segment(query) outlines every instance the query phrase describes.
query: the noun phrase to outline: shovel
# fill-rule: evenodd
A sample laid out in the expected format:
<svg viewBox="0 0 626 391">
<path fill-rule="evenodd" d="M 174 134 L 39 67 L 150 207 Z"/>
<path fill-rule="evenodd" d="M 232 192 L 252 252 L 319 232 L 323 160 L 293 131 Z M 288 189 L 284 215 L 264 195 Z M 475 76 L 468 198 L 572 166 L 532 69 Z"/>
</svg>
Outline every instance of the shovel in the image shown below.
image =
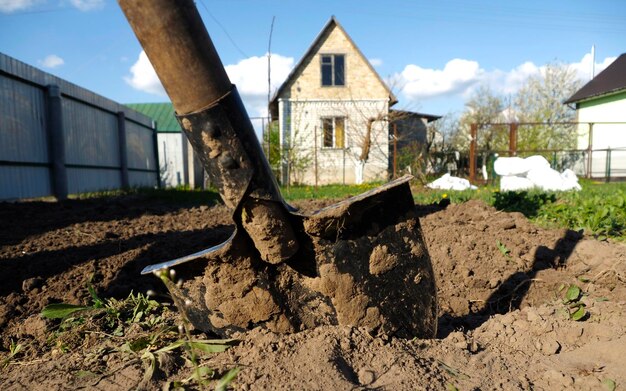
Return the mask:
<svg viewBox="0 0 626 391">
<path fill-rule="evenodd" d="M 343 325 L 366 328 L 372 332 L 408 337 L 432 338 L 436 335 L 437 305 L 434 275 L 415 209 L 409 184 L 410 176 L 400 178 L 378 188 L 310 214 L 300 213 L 284 201 L 236 88 L 230 81 L 192 0 L 119 0 L 120 5 L 170 98 L 181 126 L 224 202 L 233 212 L 234 232 L 226 242 L 191 255 L 146 267 L 141 274 L 175 268 L 181 284 L 167 283 L 173 298 L 190 323 L 197 329 L 223 336 L 261 326 L 277 333 L 289 333 L 324 325 Z"/>
</svg>

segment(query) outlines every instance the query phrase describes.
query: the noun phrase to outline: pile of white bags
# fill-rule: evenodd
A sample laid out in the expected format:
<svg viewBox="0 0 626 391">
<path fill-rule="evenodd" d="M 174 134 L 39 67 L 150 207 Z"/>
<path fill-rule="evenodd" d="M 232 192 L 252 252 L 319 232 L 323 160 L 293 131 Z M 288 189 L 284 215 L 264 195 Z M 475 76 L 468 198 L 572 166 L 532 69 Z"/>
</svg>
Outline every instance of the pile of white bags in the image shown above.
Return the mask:
<svg viewBox="0 0 626 391">
<path fill-rule="evenodd" d="M 528 190 L 536 188 L 546 191 L 556 191 L 581 190 L 578 179 L 573 171 L 567 168 L 562 174 L 551 168 L 549 163 L 543 156 L 535 155 L 527 158 L 511 157 L 500 157 L 495 160 L 494 165 L 494 169 L 497 174 L 501 176 L 500 185 L 500 191 L 515 191 Z"/>
<path fill-rule="evenodd" d="M 430 183 L 425 186 L 432 189 L 451 190 L 458 190 L 477 189 L 477 186 L 471 185 L 468 180 L 461 178 L 452 176 L 448 173 Z"/>
</svg>

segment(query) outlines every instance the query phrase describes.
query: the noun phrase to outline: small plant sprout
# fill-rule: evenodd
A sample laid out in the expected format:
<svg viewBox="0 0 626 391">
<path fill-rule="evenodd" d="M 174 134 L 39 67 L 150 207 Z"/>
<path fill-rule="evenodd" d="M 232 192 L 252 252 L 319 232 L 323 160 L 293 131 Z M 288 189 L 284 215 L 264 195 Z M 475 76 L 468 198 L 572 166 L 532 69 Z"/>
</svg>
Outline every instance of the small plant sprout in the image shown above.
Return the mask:
<svg viewBox="0 0 626 391">
<path fill-rule="evenodd" d="M 571 284 L 568 288 L 565 293 L 565 298 L 563 299 L 563 303 L 566 307 L 570 320 L 579 321 L 583 320 L 587 314 L 585 307 L 585 303 L 581 301 L 583 294 L 581 290 L 577 285 Z"/>
<path fill-rule="evenodd" d="M 504 256 L 508 259 L 510 259 L 512 257 L 510 256 L 511 250 L 506 247 L 500 240 L 496 240 L 496 244 L 498 249 L 501 253 Z"/>
<path fill-rule="evenodd" d="M 23 347 L 22 344 L 16 343 L 12 338 L 10 341 L 9 349 L 9 353 L 7 357 L 3 359 L 1 363 L 0 364 L 0 368 L 4 368 L 8 366 L 15 358 L 21 351 Z"/>
</svg>

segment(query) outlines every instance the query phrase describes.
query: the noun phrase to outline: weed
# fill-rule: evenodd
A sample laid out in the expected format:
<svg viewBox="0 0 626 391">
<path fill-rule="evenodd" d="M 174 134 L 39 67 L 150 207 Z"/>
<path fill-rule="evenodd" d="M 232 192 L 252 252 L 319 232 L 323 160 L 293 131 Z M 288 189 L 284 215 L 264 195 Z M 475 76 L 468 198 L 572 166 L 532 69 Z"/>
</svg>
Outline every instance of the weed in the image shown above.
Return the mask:
<svg viewBox="0 0 626 391">
<path fill-rule="evenodd" d="M 510 258 L 510 256 L 511 250 L 506 247 L 500 240 L 496 240 L 496 244 L 498 248 L 502 255 L 508 258 Z"/>
<path fill-rule="evenodd" d="M 566 306 L 566 310 L 570 319 L 576 321 L 580 321 L 586 319 L 587 312 L 585 308 L 585 304 L 581 300 L 583 294 L 581 290 L 577 285 L 571 284 L 565 292 L 565 296 L 562 303 Z"/>
<path fill-rule="evenodd" d="M 610 391 L 614 391 L 615 390 L 617 385 L 615 381 L 613 379 L 607 378 L 602 381 L 602 384 L 606 390 Z"/>
<path fill-rule="evenodd" d="M 65 330 L 75 325 L 84 323 L 85 316 L 94 319 L 99 319 L 103 322 L 105 330 L 112 333 L 115 336 L 123 336 L 125 327 L 135 323 L 139 323 L 146 322 L 148 327 L 159 323 L 161 318 L 155 314 L 161 305 L 157 302 L 140 293 L 134 294 L 132 291 L 126 299 L 120 300 L 113 298 L 103 300 L 97 295 L 93 286 L 88 285 L 88 289 L 92 298 L 92 304 L 87 306 L 62 303 L 50 304 L 43 309 L 41 315 L 46 318 L 53 319 L 62 319 L 60 330 Z"/>
<path fill-rule="evenodd" d="M 178 328 L 180 339 L 158 350 L 153 353 L 148 351 L 144 353 L 144 358 L 148 359 L 152 370 L 148 369 L 146 373 L 151 375 L 158 359 L 159 355 L 180 348 L 187 353 L 187 358 L 193 369 L 193 373 L 190 378 L 171 384 L 176 387 L 180 387 L 190 383 L 194 382 L 202 387 L 206 386 L 214 379 L 215 371 L 200 365 L 199 358 L 202 354 L 211 353 L 222 352 L 239 341 L 230 339 L 224 340 L 201 340 L 193 339 L 191 335 L 191 323 L 187 314 L 187 307 L 191 304 L 187 301 L 183 302 L 180 294 L 178 294 L 180 282 L 175 283 L 176 274 L 174 270 L 162 269 L 154 272 L 155 275 L 160 278 L 170 293 L 174 303 L 179 310 L 181 317 L 181 323 Z M 217 390 L 225 390 L 227 385 L 234 379 L 239 371 L 239 368 L 233 368 L 220 379 L 219 379 L 215 388 Z"/>
<path fill-rule="evenodd" d="M 0 364 L 0 369 L 3 369 L 7 367 L 16 357 L 22 350 L 23 349 L 23 345 L 15 342 L 12 338 L 10 341 L 9 349 L 8 347 L 9 352 L 6 358 L 4 358 Z"/>
</svg>

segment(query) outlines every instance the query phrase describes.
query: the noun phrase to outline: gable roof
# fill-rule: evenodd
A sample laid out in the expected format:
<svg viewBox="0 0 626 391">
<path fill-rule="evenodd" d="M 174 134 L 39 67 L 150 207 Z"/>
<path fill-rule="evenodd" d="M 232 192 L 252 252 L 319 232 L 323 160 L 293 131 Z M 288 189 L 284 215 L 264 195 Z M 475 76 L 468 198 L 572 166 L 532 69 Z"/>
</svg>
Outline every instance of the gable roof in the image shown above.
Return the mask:
<svg viewBox="0 0 626 391">
<path fill-rule="evenodd" d="M 617 92 L 621 90 L 626 90 L 626 53 L 619 56 L 616 60 L 579 90 L 567 100 L 564 102 L 565 104 L 578 102 Z"/>
<path fill-rule="evenodd" d="M 379 81 L 389 93 L 390 106 L 397 103 L 397 99 L 386 84 L 380 77 L 371 64 L 363 54 L 347 32 L 346 32 L 333 15 L 329 20 L 314 40 L 305 53 L 289 74 L 286 79 L 274 94 L 270 102 L 269 107 L 273 119 L 275 117 L 273 113 L 277 113 L 277 103 L 278 97 L 282 94 L 294 77 L 306 64 L 307 59 L 314 54 L 314 51 L 318 44 L 320 44 L 323 38 L 330 32 L 332 28 L 336 27 L 344 34 L 348 41 Z"/>
<path fill-rule="evenodd" d="M 390 110 L 390 114 L 395 114 L 399 118 L 414 118 L 425 119 L 429 123 L 442 118 L 442 116 L 410 111 L 402 110 Z"/>
<path fill-rule="evenodd" d="M 126 106 L 135 110 L 153 119 L 156 123 L 156 128 L 157 132 L 181 132 L 182 130 L 175 116 L 175 112 L 172 103 L 166 102 L 161 103 L 150 103 L 126 104 Z"/>
</svg>

